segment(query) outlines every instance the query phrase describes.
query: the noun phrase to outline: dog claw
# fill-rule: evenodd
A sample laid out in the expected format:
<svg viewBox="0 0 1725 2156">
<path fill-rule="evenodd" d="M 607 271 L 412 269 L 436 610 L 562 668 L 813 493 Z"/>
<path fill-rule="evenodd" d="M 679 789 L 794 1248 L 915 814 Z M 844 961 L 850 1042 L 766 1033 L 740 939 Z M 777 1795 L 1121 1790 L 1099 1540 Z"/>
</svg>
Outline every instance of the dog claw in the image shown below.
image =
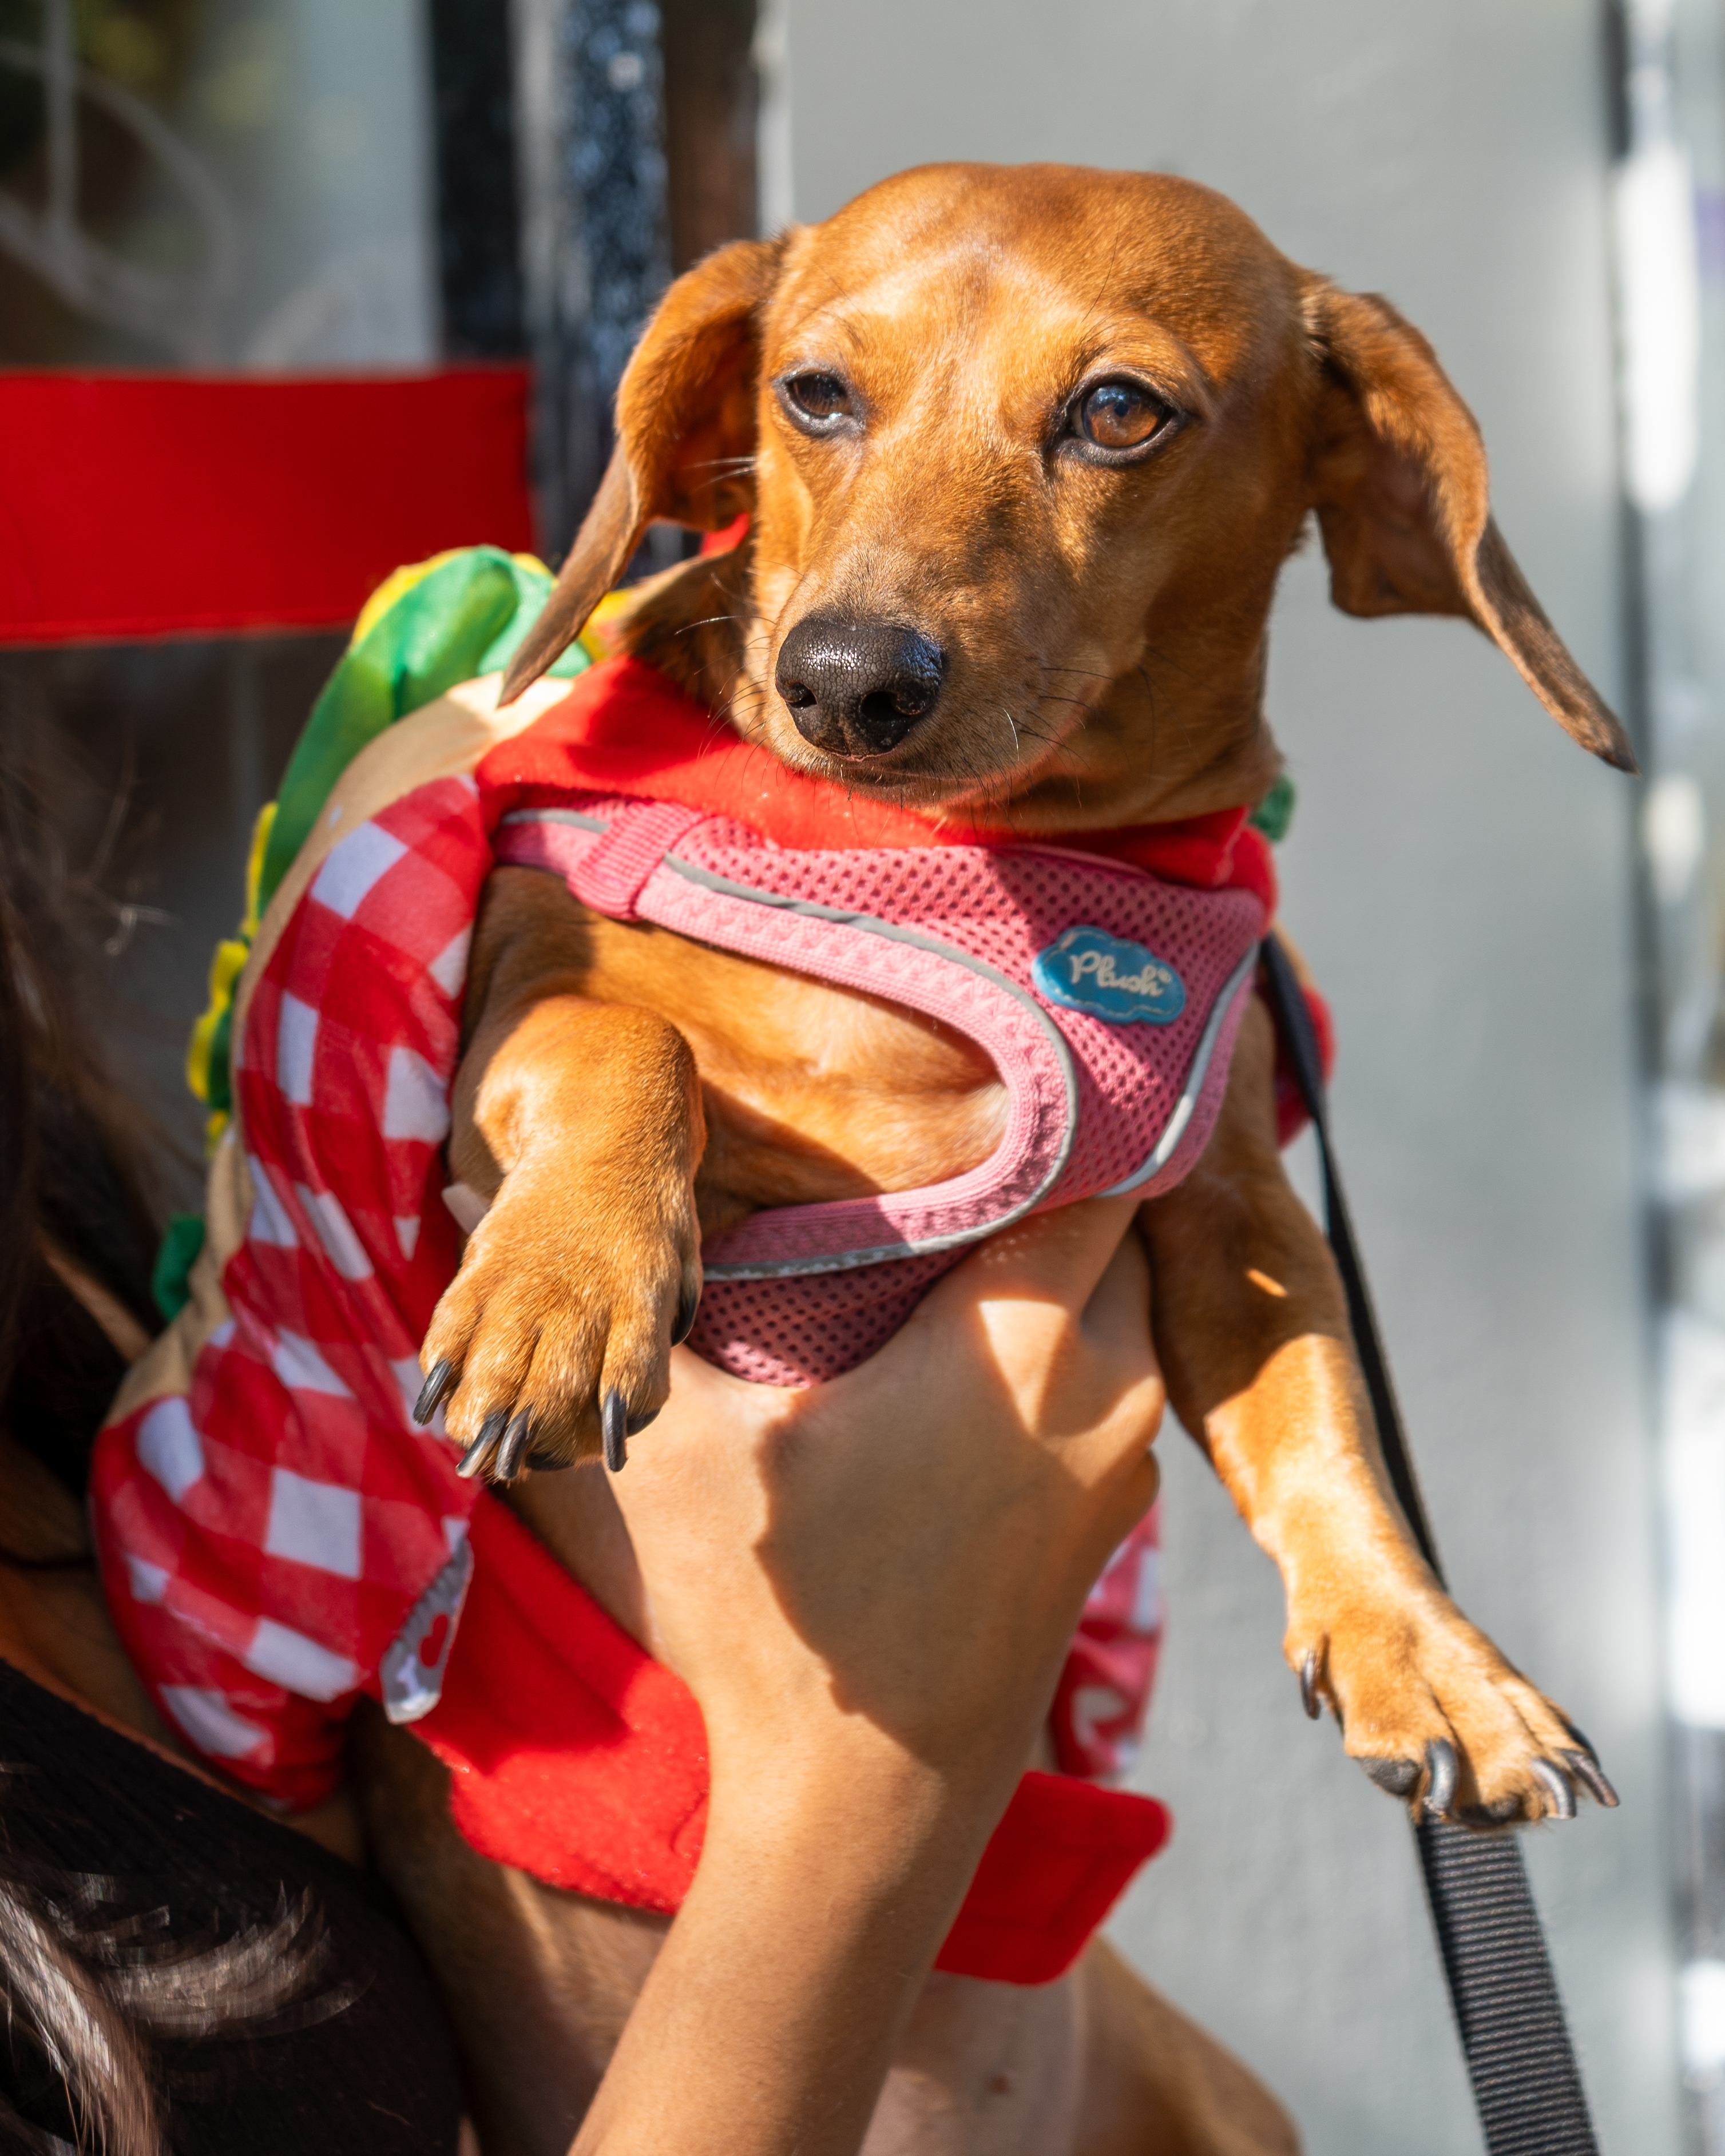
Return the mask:
<svg viewBox="0 0 1725 2156">
<path fill-rule="evenodd" d="M 604 1459 L 608 1470 L 613 1473 L 620 1472 L 627 1463 L 628 1412 L 621 1394 L 614 1389 L 606 1394 L 602 1409 L 601 1419 Z"/>
<path fill-rule="evenodd" d="M 701 1296 L 698 1288 L 692 1294 L 685 1291 L 680 1301 L 672 1330 L 671 1344 L 675 1347 L 683 1344 L 692 1332 L 698 1313 Z"/>
<path fill-rule="evenodd" d="M 1361 1760 L 1359 1763 L 1368 1778 L 1377 1787 L 1394 1797 L 1404 1798 L 1409 1794 L 1418 1781 L 1420 1770 L 1416 1762 L 1404 1758 L 1373 1758 Z"/>
<path fill-rule="evenodd" d="M 1546 1791 L 1550 1800 L 1552 1815 L 1558 1819 L 1573 1820 L 1577 1815 L 1574 1789 L 1567 1775 L 1551 1760 L 1541 1757 L 1532 1762 L 1531 1771 Z"/>
<path fill-rule="evenodd" d="M 1424 1806 L 1428 1817 L 1441 1819 L 1447 1815 L 1453 1806 L 1458 1779 L 1458 1763 L 1454 1748 L 1445 1738 L 1430 1740 L 1426 1748 L 1428 1784 Z"/>
<path fill-rule="evenodd" d="M 479 1434 L 465 1450 L 457 1467 L 457 1474 L 465 1479 L 471 1479 L 480 1472 L 485 1460 L 501 1437 L 509 1420 L 507 1410 L 495 1412 L 485 1418 Z"/>
<path fill-rule="evenodd" d="M 1315 1651 L 1308 1651 L 1302 1663 L 1299 1677 L 1301 1702 L 1306 1716 L 1311 1719 L 1318 1719 L 1321 1712 L 1321 1702 L 1317 1690 L 1317 1660 Z"/>
<path fill-rule="evenodd" d="M 1614 1809 L 1620 1803 L 1617 1794 L 1591 1752 L 1588 1750 L 1568 1751 L 1563 1756 L 1570 1773 L 1603 1808 Z M 1577 1734 L 1571 1727 L 1571 1734 Z"/>
<path fill-rule="evenodd" d="M 491 1471 L 492 1479 L 498 1483 L 512 1483 L 521 1472 L 530 1436 L 531 1418 L 529 1410 L 521 1410 L 510 1423 L 501 1440 Z"/>
<path fill-rule="evenodd" d="M 425 1425 L 446 1401 L 457 1383 L 457 1374 L 451 1362 L 445 1358 L 438 1360 L 426 1377 L 412 1412 L 412 1419 L 416 1425 Z"/>
</svg>

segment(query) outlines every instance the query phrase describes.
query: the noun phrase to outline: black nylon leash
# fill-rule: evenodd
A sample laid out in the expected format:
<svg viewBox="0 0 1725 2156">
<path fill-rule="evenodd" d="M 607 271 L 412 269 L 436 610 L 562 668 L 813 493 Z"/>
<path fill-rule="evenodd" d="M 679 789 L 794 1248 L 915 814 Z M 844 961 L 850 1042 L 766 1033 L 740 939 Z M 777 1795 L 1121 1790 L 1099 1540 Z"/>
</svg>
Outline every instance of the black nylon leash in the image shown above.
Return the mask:
<svg viewBox="0 0 1725 2156">
<path fill-rule="evenodd" d="M 1456 1824 L 1427 1820 L 1414 1827 L 1415 1839 L 1445 1976 L 1489 2156 L 1598 2156 L 1598 2144 L 1519 1844 L 1510 1835 L 1481 1835 Z M 1260 947 L 1267 1000 L 1317 1137 L 1324 1187 L 1327 1232 L 1344 1286 L 1354 1339 L 1388 1473 L 1415 1541 L 1440 1583 L 1444 1579 L 1409 1452 L 1385 1353 L 1332 1151 L 1318 1041 L 1308 1006 L 1286 949 L 1272 934 Z"/>
</svg>

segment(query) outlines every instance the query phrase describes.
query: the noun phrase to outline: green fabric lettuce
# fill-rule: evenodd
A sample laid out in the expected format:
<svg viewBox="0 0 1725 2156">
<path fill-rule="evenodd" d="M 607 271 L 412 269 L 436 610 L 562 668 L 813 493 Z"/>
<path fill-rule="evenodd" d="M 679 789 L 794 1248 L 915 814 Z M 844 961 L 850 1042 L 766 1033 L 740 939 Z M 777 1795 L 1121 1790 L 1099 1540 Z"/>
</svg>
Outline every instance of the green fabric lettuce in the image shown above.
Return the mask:
<svg viewBox="0 0 1725 2156">
<path fill-rule="evenodd" d="M 542 563 L 490 546 L 449 552 L 397 571 L 373 594 L 359 617 L 352 641 L 315 705 L 286 769 L 279 798 L 259 814 L 249 862 L 244 912 L 238 933 L 218 946 L 210 973 L 208 1007 L 195 1025 L 187 1055 L 187 1083 L 210 1111 L 207 1137 L 213 1150 L 231 1113 L 230 1035 L 234 988 L 263 913 L 316 823 L 337 780 L 358 753 L 388 726 L 464 681 L 504 669 L 550 593 L 552 579 Z M 578 642 L 549 670 L 558 678 L 572 678 L 591 664 L 593 654 Z"/>
</svg>

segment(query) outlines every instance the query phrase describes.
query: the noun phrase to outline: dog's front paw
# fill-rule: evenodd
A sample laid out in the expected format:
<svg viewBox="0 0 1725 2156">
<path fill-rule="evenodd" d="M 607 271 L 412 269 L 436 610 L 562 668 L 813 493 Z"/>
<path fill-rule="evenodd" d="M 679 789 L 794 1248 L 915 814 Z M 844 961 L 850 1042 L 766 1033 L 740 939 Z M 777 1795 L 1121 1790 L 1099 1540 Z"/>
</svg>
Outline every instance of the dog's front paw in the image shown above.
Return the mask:
<svg viewBox="0 0 1725 2156">
<path fill-rule="evenodd" d="M 420 1353 L 427 1379 L 413 1412 L 422 1424 L 447 1403 L 446 1428 L 465 1447 L 459 1472 L 508 1483 L 528 1466 L 562 1467 L 601 1452 L 614 1470 L 624 1465 L 626 1438 L 649 1424 L 670 1394 L 669 1352 L 692 1327 L 701 1286 L 698 1225 L 688 1184 L 656 1193 L 635 1188 L 598 1202 L 511 1177 L 470 1237 L 460 1270 L 439 1303 Z"/>
<path fill-rule="evenodd" d="M 1295 1618 L 1285 1642 L 1308 1713 L 1316 1717 L 1327 1700 L 1343 1727 L 1347 1750 L 1378 1787 L 1408 1802 L 1416 1818 L 1445 1818 L 1481 1828 L 1575 1815 L 1578 1788 L 1608 1807 L 1618 1802 L 1586 1739 L 1439 1590 L 1427 1589 L 1391 1604 L 1366 1605 L 1322 1623 Z"/>
</svg>

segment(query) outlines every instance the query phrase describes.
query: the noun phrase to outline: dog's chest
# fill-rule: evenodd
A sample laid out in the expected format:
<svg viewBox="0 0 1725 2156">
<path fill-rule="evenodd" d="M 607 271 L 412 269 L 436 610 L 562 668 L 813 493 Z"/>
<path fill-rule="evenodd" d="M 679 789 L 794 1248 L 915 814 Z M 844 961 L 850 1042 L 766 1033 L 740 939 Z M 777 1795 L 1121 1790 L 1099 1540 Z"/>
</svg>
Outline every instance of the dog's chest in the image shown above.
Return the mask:
<svg viewBox="0 0 1725 2156">
<path fill-rule="evenodd" d="M 675 1024 L 691 1045 L 700 1072 L 708 1137 L 696 1186 L 704 1233 L 715 1234 L 762 1207 L 824 1202 L 877 1193 L 909 1191 L 961 1174 L 987 1158 L 1000 1142 L 1007 1096 L 991 1061 L 978 1045 L 938 1020 L 875 997 L 707 947 L 662 928 L 611 921 L 581 909 L 587 955 L 581 988 L 596 1000 L 646 1007 Z"/>
</svg>

